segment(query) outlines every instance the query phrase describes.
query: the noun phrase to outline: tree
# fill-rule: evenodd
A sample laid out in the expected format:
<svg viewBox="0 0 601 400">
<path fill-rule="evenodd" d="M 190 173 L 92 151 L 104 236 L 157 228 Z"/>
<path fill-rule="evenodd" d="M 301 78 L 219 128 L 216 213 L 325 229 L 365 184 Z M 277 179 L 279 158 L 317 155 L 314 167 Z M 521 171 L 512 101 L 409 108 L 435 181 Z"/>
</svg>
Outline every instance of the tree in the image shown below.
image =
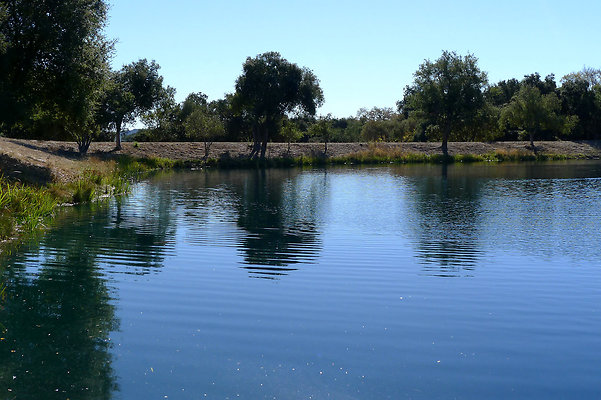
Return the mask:
<svg viewBox="0 0 601 400">
<path fill-rule="evenodd" d="M 562 115 L 576 115 L 578 118 L 578 123 L 575 128 L 575 135 L 580 138 L 593 139 L 599 136 L 601 132 L 601 108 L 596 100 L 594 85 L 590 82 L 595 80 L 593 75 L 590 80 L 585 74 L 578 73 L 574 73 L 565 76 L 562 80 L 562 85 L 559 90 L 561 95 L 562 111 Z"/>
<path fill-rule="evenodd" d="M 204 142 L 205 160 L 208 158 L 210 148 L 214 140 L 225 135 L 224 126 L 218 116 L 211 113 L 205 108 L 201 107 L 198 107 L 187 117 L 184 124 L 187 137 L 192 140 L 200 140 Z"/>
<path fill-rule="evenodd" d="M 554 74 L 548 74 L 543 81 L 539 73 L 534 73 L 529 75 L 525 75 L 523 79 L 520 84 L 522 86 L 529 86 L 536 87 L 543 96 L 550 93 L 556 93 L 557 87 Z"/>
<path fill-rule="evenodd" d="M 295 64 L 289 62 L 276 52 L 268 52 L 246 60 L 243 66 L 243 72 L 236 82 L 235 102 L 237 109 L 242 116 L 251 122 L 254 143 L 251 157 L 256 157 L 260 150 L 260 156 L 264 159 L 267 143 L 271 136 L 278 133 L 281 127 L 284 116 L 291 114 L 304 114 L 315 115 L 317 109 L 324 101 L 323 94 L 316 76 L 308 68 L 301 68 Z"/>
<path fill-rule="evenodd" d="M 519 91 L 520 87 L 520 83 L 517 79 L 513 78 L 512 79 L 506 80 L 501 81 L 496 84 L 492 85 L 486 89 L 485 94 L 486 99 L 494 106 L 502 106 L 509 103 L 514 95 Z"/>
<path fill-rule="evenodd" d="M 562 83 L 569 80 L 580 79 L 584 80 L 588 82 L 590 87 L 601 85 L 601 69 L 597 69 L 588 67 L 584 67 L 581 71 L 573 73 L 568 74 L 562 78 Z"/>
<path fill-rule="evenodd" d="M 330 142 L 333 131 L 331 127 L 331 122 L 332 118 L 330 113 L 328 115 L 320 117 L 309 129 L 309 136 L 320 138 L 324 143 L 324 154 L 327 154 L 328 146 L 328 142 Z"/>
<path fill-rule="evenodd" d="M 8 18 L 8 12 L 7 7 L 4 3 L 0 3 L 0 26 L 2 26 Z M 0 55 L 1 55 L 6 51 L 7 45 L 6 38 L 6 34 L 2 31 L 4 30 L 0 30 Z"/>
<path fill-rule="evenodd" d="M 151 111 L 144 113 L 141 118 L 147 128 L 143 134 L 146 135 L 154 141 L 166 141 L 181 140 L 183 136 L 180 131 L 182 131 L 180 118 L 181 107 L 175 100 L 175 96 L 176 90 L 168 85 L 163 91 L 159 99 Z"/>
<path fill-rule="evenodd" d="M 363 122 L 370 121 L 384 121 L 392 119 L 395 114 L 392 108 L 385 107 L 385 108 L 374 107 L 370 110 L 364 108 L 360 108 L 357 113 L 357 118 Z"/>
<path fill-rule="evenodd" d="M 378 141 L 387 140 L 390 132 L 389 127 L 388 121 L 376 120 L 368 120 L 363 126 L 361 133 L 362 138 L 367 141 Z"/>
<path fill-rule="evenodd" d="M 405 98 L 399 106 L 401 108 L 407 107 L 411 110 L 421 113 L 432 125 L 436 125 L 442 134 L 442 153 L 448 155 L 447 142 L 452 131 L 462 128 L 466 122 L 473 118 L 484 103 L 482 90 L 487 81 L 486 74 L 477 67 L 477 58 L 472 54 L 462 57 L 453 52 L 444 51 L 441 57 L 434 62 L 426 60 L 414 74 L 415 79 L 412 85 L 405 88 Z"/>
<path fill-rule="evenodd" d="M 104 0 L 70 0 L 56 1 L 34 0 L 15 0 L 0 2 L 0 105 L 0 128 L 14 136 L 47 137 L 64 138 L 71 126 L 87 126 L 93 124 L 91 119 L 105 81 L 112 44 L 104 38 L 103 29 L 106 22 L 107 6 Z"/>
<path fill-rule="evenodd" d="M 304 135 L 302 131 L 298 129 L 297 124 L 292 121 L 287 119 L 283 123 L 282 130 L 281 128 L 281 133 L 284 139 L 287 143 L 287 153 L 290 154 L 290 146 L 292 141 L 296 141 L 300 139 Z"/>
<path fill-rule="evenodd" d="M 502 110 L 500 121 L 501 126 L 512 125 L 525 132 L 529 135 L 530 144 L 534 149 L 534 138 L 539 136 L 542 131 L 548 131 L 557 133 L 570 131 L 578 118 L 572 117 L 565 118 L 559 115 L 561 104 L 558 96 L 554 93 L 549 93 L 543 96 L 537 87 L 526 84 L 522 86 L 518 93 L 514 96 L 511 102 Z"/>
<path fill-rule="evenodd" d="M 135 120 L 135 118 L 150 110 L 160 103 L 162 98 L 169 95 L 169 90 L 162 88 L 163 78 L 158 72 L 160 66 L 153 61 L 149 62 L 145 59 L 140 60 L 124 66 L 120 71 L 112 73 L 109 86 L 106 91 L 101 112 L 101 120 L 106 124 L 113 126 L 116 131 L 116 150 L 121 149 L 121 131 L 124 125 Z"/>
</svg>

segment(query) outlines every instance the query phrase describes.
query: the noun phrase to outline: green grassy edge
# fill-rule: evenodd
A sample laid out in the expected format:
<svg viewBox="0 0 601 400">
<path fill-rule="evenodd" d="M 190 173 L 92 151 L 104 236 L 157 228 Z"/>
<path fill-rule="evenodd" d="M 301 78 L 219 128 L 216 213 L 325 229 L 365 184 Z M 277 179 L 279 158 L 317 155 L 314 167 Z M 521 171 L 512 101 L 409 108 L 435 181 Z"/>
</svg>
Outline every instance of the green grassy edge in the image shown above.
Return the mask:
<svg viewBox="0 0 601 400">
<path fill-rule="evenodd" d="M 185 169 L 199 167 L 230 168 L 301 167 L 306 166 L 351 165 L 402 164 L 417 164 L 422 163 L 441 164 L 490 162 L 549 161 L 588 159 L 584 154 L 564 154 L 536 153 L 524 151 L 497 151 L 485 154 L 461 154 L 453 155 L 414 153 L 402 153 L 395 150 L 376 149 L 347 155 L 331 157 L 316 156 L 285 157 L 260 159 L 238 158 L 210 158 L 206 160 L 173 160 L 153 158 L 147 159 L 137 159 L 128 161 L 140 169 L 145 165 L 150 165 L 160 169 L 177 168 Z"/>
</svg>

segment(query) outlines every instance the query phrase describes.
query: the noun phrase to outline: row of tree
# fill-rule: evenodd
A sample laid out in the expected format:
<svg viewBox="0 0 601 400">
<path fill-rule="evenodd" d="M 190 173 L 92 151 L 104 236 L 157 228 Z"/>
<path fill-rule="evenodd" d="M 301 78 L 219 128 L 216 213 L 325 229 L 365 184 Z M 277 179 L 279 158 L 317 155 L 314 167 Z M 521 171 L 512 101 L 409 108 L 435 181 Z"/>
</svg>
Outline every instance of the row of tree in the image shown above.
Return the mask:
<svg viewBox="0 0 601 400">
<path fill-rule="evenodd" d="M 276 53 L 268 53 L 246 60 L 243 74 L 236 83 L 236 92 L 209 104 L 201 93 L 191 95 L 181 104 L 175 104 L 172 97 L 159 112 L 149 114 L 148 128 L 140 133 L 136 139 L 162 141 L 219 138 L 232 141 L 254 139 L 257 147 L 252 152 L 263 154 L 268 140 L 291 142 L 317 140 L 327 142 L 384 141 L 442 141 L 442 151 L 446 153 L 448 140 L 466 141 L 529 140 L 534 147 L 534 140 L 575 139 L 599 139 L 601 135 L 601 70 L 586 68 L 581 71 L 564 76 L 558 86 L 553 74 L 543 78 L 537 73 L 527 75 L 521 80 L 511 79 L 492 84 L 488 83 L 487 74 L 479 69 L 476 57 L 470 54 L 462 56 L 446 51 L 435 61 L 426 60 L 414 75 L 414 82 L 405 88 L 403 99 L 397 103 L 397 109 L 385 108 L 360 109 L 355 117 L 334 118 L 330 115 L 315 118 L 315 109 L 324 99 L 317 80 L 311 72 L 289 63 Z M 211 128 L 221 122 L 220 129 L 187 129 L 186 120 L 194 107 L 200 108 L 215 121 Z M 298 75 L 297 84 L 290 92 L 286 86 L 291 74 L 285 68 L 296 69 Z"/>
<path fill-rule="evenodd" d="M 462 56 L 446 51 L 435 61 L 426 60 L 415 73 L 413 83 L 407 87 L 396 108 L 360 109 L 356 116 L 345 118 L 315 117 L 317 109 L 324 103 L 323 93 L 313 72 L 288 61 L 275 51 L 247 58 L 235 86 L 235 91 L 211 102 L 203 93 L 192 93 L 181 103 L 175 102 L 175 89 L 164 85 L 157 63 L 139 59 L 114 72 L 109 66 L 114 44 L 103 35 L 108 9 L 105 0 L 65 0 L 58 2 L 39 0 L 0 1 L 0 134 L 15 137 L 43 139 L 76 140 L 82 153 L 87 151 L 91 141 L 115 139 L 117 148 L 121 147 L 121 131 L 128 124 L 139 120 L 147 126 L 136 135 L 135 140 L 172 141 L 204 141 L 206 154 L 212 140 L 253 140 L 252 157 L 263 157 L 268 141 L 300 141 L 317 140 L 327 142 L 442 140 L 442 150 L 446 153 L 448 140 L 481 141 L 529 139 L 532 146 L 535 139 L 599 139 L 601 135 L 601 70 L 587 69 L 564 76 L 558 85 L 553 74 L 543 78 L 537 73 L 492 84 L 478 66 L 476 57 L 470 54 Z"/>
</svg>

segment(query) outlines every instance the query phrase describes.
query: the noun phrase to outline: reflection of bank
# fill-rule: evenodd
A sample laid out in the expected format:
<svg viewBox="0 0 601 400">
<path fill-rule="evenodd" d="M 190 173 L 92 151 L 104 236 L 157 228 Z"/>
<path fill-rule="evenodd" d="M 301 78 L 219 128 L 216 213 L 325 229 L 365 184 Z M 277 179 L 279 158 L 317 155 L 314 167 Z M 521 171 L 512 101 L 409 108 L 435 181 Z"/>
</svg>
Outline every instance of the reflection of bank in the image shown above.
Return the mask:
<svg viewBox="0 0 601 400">
<path fill-rule="evenodd" d="M 424 272 L 429 275 L 445 277 L 470 275 L 480 256 L 478 237 L 482 220 L 481 209 L 481 198 L 482 180 L 474 177 L 450 173 L 445 166 L 436 166 L 421 175 L 409 176 L 406 181 L 411 193 L 408 197 L 408 202 L 411 206 L 409 223 L 415 235 L 416 252 L 423 265 Z"/>
<path fill-rule="evenodd" d="M 115 294 L 108 284 L 107 275 L 111 273 L 148 273 L 162 264 L 164 250 L 160 243 L 164 243 L 171 230 L 164 214 L 142 220 L 136 212 L 123 212 L 118 200 L 117 205 L 109 207 L 96 204 L 74 208 L 65 219 L 57 224 L 57 228 L 49 231 L 41 242 L 28 245 L 6 261 L 8 266 L 4 272 L 7 285 L 4 307 L 0 312 L 0 318 L 5 324 L 7 330 L 0 341 L 0 386 L 7 398 L 40 399 L 90 398 L 109 399 L 117 388 L 110 350 L 109 334 L 118 328 L 119 322 L 115 316 Z M 116 254 L 121 255 L 119 260 L 113 259 Z"/>
</svg>

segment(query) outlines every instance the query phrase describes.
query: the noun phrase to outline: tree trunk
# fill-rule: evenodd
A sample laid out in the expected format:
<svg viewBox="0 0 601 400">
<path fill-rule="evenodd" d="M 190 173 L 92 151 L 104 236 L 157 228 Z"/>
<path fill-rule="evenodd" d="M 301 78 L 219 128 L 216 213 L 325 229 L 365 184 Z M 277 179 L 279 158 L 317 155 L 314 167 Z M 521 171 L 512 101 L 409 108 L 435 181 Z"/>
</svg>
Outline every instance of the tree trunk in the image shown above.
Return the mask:
<svg viewBox="0 0 601 400">
<path fill-rule="evenodd" d="M 443 130 L 442 145 L 442 151 L 444 156 L 448 156 L 448 139 L 450 135 L 451 130 L 451 126 L 445 126 Z"/>
<path fill-rule="evenodd" d="M 116 145 L 115 150 L 120 150 L 122 149 L 121 142 L 121 136 L 122 120 L 121 120 L 116 123 Z"/>
<path fill-rule="evenodd" d="M 266 127 L 262 130 L 261 147 L 261 159 L 264 159 L 266 151 L 268 138 L 268 130 Z"/>
<path fill-rule="evenodd" d="M 325 147 L 324 155 L 328 154 L 327 153 L 328 147 L 328 142 L 326 141 L 324 141 Z"/>
<path fill-rule="evenodd" d="M 205 140 L 204 143 L 204 161 L 206 162 L 208 158 L 211 144 L 213 143 Z"/>
<path fill-rule="evenodd" d="M 91 143 L 91 139 L 84 139 L 77 142 L 80 155 L 82 155 L 82 156 L 86 154 L 89 148 Z"/>
<path fill-rule="evenodd" d="M 533 142 L 534 136 L 534 131 L 530 131 L 529 138 L 530 136 L 530 144 L 533 149 L 534 147 L 534 140 Z"/>
<path fill-rule="evenodd" d="M 261 146 L 260 142 L 259 127 L 257 126 L 253 126 L 252 130 L 253 136 L 253 147 L 250 156 L 251 159 L 256 158 L 259 152 Z"/>
</svg>

